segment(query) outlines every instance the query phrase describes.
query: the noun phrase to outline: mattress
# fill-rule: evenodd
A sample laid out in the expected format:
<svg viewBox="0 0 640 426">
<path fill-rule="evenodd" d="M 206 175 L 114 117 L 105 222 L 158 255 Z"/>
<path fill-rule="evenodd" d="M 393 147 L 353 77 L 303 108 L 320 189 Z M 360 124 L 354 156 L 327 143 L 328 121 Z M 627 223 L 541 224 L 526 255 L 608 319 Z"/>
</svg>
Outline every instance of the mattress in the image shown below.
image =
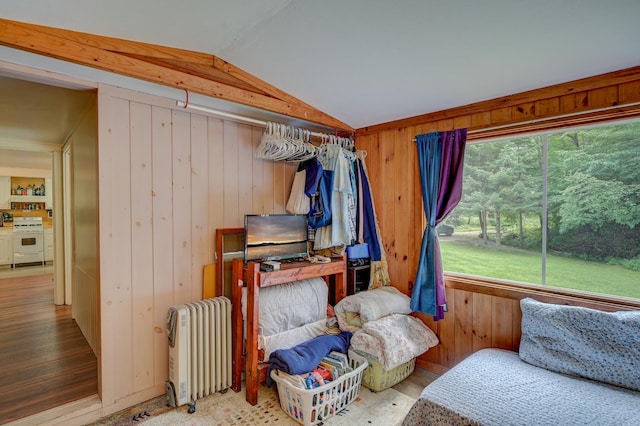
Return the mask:
<svg viewBox="0 0 640 426">
<path fill-rule="evenodd" d="M 485 349 L 475 353 L 427 386 L 404 420 L 403 426 L 440 424 L 463 425 L 635 425 L 640 424 L 640 392 L 553 372 L 523 362 L 515 352 L 496 349 Z"/>
</svg>

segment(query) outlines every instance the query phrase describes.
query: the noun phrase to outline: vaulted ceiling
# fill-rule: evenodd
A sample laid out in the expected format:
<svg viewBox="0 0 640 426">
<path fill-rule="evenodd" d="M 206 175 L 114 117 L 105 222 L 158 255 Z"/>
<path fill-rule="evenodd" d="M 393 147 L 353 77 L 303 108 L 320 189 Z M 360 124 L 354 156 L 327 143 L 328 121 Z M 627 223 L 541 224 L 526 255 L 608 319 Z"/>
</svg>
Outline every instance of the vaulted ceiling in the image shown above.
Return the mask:
<svg viewBox="0 0 640 426">
<path fill-rule="evenodd" d="M 399 0 L 395 1 L 373 0 L 191 0 L 185 3 L 171 0 L 79 0 L 37 1 L 7 0 L 0 3 L 0 16 L 4 19 L 177 48 L 210 55 L 266 84 L 267 92 L 259 96 L 278 98 L 285 105 L 313 107 L 348 127 L 357 128 L 445 109 L 634 66 L 640 65 L 640 27 L 637 23 L 640 7 L 639 0 L 539 0 L 535 1 L 489 0 L 481 2 L 472 0 Z"/>
</svg>

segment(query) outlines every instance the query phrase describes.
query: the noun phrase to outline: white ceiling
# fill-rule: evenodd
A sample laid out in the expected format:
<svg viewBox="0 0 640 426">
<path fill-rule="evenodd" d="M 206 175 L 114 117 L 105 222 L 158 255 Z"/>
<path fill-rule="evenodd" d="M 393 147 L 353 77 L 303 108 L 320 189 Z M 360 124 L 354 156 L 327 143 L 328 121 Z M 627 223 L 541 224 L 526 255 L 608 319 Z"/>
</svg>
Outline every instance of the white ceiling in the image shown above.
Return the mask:
<svg viewBox="0 0 640 426">
<path fill-rule="evenodd" d="M 640 0 L 404 0 L 190 0 L 181 2 L 173 0 L 2 0 L 0 4 L 0 16 L 8 19 L 181 48 L 214 54 L 311 105 L 356 128 L 440 110 L 625 68 L 640 65 Z"/>
</svg>

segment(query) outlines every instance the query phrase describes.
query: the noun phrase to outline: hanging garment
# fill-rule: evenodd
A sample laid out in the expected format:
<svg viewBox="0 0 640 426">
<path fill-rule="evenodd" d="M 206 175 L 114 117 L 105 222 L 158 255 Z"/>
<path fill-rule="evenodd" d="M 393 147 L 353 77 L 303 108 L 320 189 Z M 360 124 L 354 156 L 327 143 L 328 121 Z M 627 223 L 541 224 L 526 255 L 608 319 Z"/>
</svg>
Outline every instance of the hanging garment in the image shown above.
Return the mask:
<svg viewBox="0 0 640 426">
<path fill-rule="evenodd" d="M 310 199 L 305 192 L 306 178 L 306 170 L 304 164 L 301 162 L 294 177 L 290 194 L 286 207 L 286 211 L 291 214 L 308 214 L 310 210 Z"/>
<path fill-rule="evenodd" d="M 325 171 L 331 171 L 333 175 L 333 182 L 331 194 L 331 224 L 317 229 L 314 244 L 314 250 L 320 250 L 335 247 L 341 247 L 340 252 L 344 252 L 345 247 L 352 243 L 354 233 L 350 213 L 356 209 L 350 209 L 349 205 L 355 205 L 354 201 L 349 199 L 354 197 L 350 163 L 346 156 L 342 147 L 337 144 L 326 144 L 319 158 Z"/>
<path fill-rule="evenodd" d="M 370 278 L 369 289 L 373 289 L 391 284 L 388 272 L 388 265 L 386 259 L 384 250 L 382 250 L 382 243 L 378 226 L 373 199 L 370 189 L 370 186 L 363 154 L 359 152 L 359 157 L 357 162 L 360 172 L 362 197 L 360 201 L 362 208 L 362 227 L 363 239 L 368 245 L 371 258 L 370 267 Z"/>
<path fill-rule="evenodd" d="M 330 224 L 332 219 L 331 204 L 331 194 L 333 183 L 333 172 L 324 170 L 320 162 L 316 157 L 306 163 L 306 175 L 305 192 L 310 198 L 310 209 L 308 213 L 308 224 L 313 230 Z"/>
</svg>

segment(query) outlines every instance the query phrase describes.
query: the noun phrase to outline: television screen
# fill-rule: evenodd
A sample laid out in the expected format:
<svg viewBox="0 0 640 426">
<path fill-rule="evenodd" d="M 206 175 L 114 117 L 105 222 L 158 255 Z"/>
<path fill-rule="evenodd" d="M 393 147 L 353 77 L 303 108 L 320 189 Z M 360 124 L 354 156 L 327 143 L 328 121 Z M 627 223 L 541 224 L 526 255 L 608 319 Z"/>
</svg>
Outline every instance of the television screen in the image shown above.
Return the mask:
<svg viewBox="0 0 640 426">
<path fill-rule="evenodd" d="M 304 257 L 308 255 L 308 220 L 307 215 L 279 214 L 267 214 L 263 215 L 245 215 L 245 261 L 253 261 L 278 260 Z"/>
</svg>

